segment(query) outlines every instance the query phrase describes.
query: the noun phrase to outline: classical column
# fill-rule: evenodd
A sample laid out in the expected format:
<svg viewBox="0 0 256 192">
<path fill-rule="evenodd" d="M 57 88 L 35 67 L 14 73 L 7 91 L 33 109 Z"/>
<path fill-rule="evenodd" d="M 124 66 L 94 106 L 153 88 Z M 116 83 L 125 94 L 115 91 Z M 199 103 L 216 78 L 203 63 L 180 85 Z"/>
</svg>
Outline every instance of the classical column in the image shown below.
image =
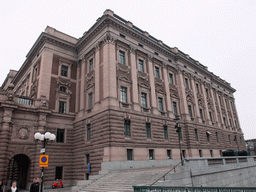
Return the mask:
<svg viewBox="0 0 256 192">
<path fill-rule="evenodd" d="M 188 108 L 186 97 L 185 85 L 184 84 L 184 77 L 181 71 L 182 70 L 178 70 L 177 77 L 177 85 L 178 91 L 180 98 L 180 107 L 181 119 L 184 120 L 188 120 L 189 122 L 190 118 Z"/>
<path fill-rule="evenodd" d="M 193 95 L 195 102 L 195 110 L 194 112 L 196 121 L 198 122 L 202 122 L 199 120 L 201 119 L 200 116 L 199 107 L 198 103 L 197 94 L 196 90 L 197 90 L 195 86 L 195 81 L 192 77 L 191 79 L 192 89 Z"/>
<path fill-rule="evenodd" d="M 105 103 L 102 105 L 110 105 L 119 106 L 118 96 L 117 93 L 116 64 L 116 52 L 115 41 L 113 37 L 108 33 L 107 33 L 104 39 L 103 50 L 103 99 L 102 103 Z"/>
<path fill-rule="evenodd" d="M 226 124 L 227 124 L 229 129 L 231 129 L 230 121 L 229 120 L 229 116 L 227 108 L 227 101 L 225 95 L 223 98 L 223 104 L 226 115 Z"/>
<path fill-rule="evenodd" d="M 214 122 L 214 118 L 215 120 L 215 121 L 218 127 L 220 127 L 219 118 L 218 120 L 216 105 L 218 104 L 215 103 L 215 99 L 213 90 L 211 89 L 209 90 L 213 98 L 213 105 L 214 111 L 214 115 L 213 124 Z"/>
<path fill-rule="evenodd" d="M 81 81 L 80 85 L 81 83 L 80 94 L 80 111 L 85 109 L 85 68 L 86 62 L 85 55 L 82 60 L 81 67 Z"/>
<path fill-rule="evenodd" d="M 148 57 L 148 65 L 149 75 L 149 79 L 151 91 L 151 105 L 152 113 L 156 115 L 158 115 L 157 105 L 156 100 L 155 83 L 154 69 L 152 60 L 152 56 L 150 54 Z"/>
<path fill-rule="evenodd" d="M 168 65 L 164 64 L 163 71 L 164 82 L 166 94 L 166 98 L 167 110 L 168 117 L 173 118 L 175 118 L 172 110 L 172 107 L 170 95 L 169 79 L 168 73 L 167 66 Z"/>
<path fill-rule="evenodd" d="M 97 43 L 95 47 L 95 68 L 94 66 L 95 74 L 95 108 L 100 102 L 100 43 Z"/>
<path fill-rule="evenodd" d="M 205 116 L 206 124 L 209 125 L 210 125 L 210 119 L 209 114 L 208 103 L 207 99 L 208 99 L 206 91 L 205 83 L 203 84 L 202 85 L 202 90 L 203 96 L 205 103 Z M 209 95 L 209 92 L 208 93 Z"/>
<path fill-rule="evenodd" d="M 137 73 L 137 69 L 136 64 L 137 62 L 135 52 L 135 48 L 131 47 L 130 55 L 131 61 L 131 70 L 132 86 L 132 96 L 131 96 L 132 98 L 133 110 L 138 111 L 140 111 L 139 99 L 138 94 L 139 96 L 138 90 Z"/>
<path fill-rule="evenodd" d="M 0 155 L 0 178 L 6 178 L 8 161 L 9 160 L 8 155 L 8 149 L 9 143 L 11 139 L 12 120 L 12 114 L 13 108 L 4 108 L 3 116 L 1 124 L 0 135 L 0 146 L 1 150 Z"/>
<path fill-rule="evenodd" d="M 81 83 L 78 83 L 82 81 L 80 81 L 81 79 L 80 80 L 81 68 L 81 61 L 80 59 L 77 63 L 77 76 L 76 80 L 77 78 L 76 89 L 76 101 L 75 112 L 77 112 L 81 109 L 79 107 L 80 105 L 80 90 L 81 92 L 79 85 Z"/>
<path fill-rule="evenodd" d="M 39 77 L 38 90 L 37 99 L 39 99 L 42 97 L 40 96 L 45 96 L 47 101 L 51 100 L 49 98 L 50 94 L 50 90 L 49 88 L 51 84 L 52 65 L 53 57 L 53 52 L 45 48 L 42 54 L 42 58 L 40 66 L 40 72 Z"/>
</svg>

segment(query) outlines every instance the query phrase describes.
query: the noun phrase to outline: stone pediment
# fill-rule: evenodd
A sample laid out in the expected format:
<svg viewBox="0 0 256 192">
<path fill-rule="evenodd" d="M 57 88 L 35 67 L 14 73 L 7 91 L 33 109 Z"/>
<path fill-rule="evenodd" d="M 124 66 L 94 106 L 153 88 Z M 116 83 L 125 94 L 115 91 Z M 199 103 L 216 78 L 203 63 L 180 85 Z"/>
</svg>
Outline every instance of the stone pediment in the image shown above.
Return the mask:
<svg viewBox="0 0 256 192">
<path fill-rule="evenodd" d="M 117 66 L 117 70 L 118 70 L 125 73 L 129 73 L 130 71 L 130 67 L 126 65 L 118 63 L 117 62 L 116 68 Z"/>
<path fill-rule="evenodd" d="M 120 76 L 122 77 L 117 77 L 119 81 L 123 81 L 128 83 L 132 83 L 132 81 L 125 76 Z"/>
<path fill-rule="evenodd" d="M 150 88 L 149 84 L 145 83 L 139 83 L 138 86 L 141 87 L 148 89 L 150 89 Z"/>
<path fill-rule="evenodd" d="M 143 80 L 148 80 L 148 74 L 140 71 L 139 70 L 137 75 L 139 79 L 140 78 Z"/>
<path fill-rule="evenodd" d="M 95 84 L 94 83 L 90 83 L 92 84 L 88 84 L 85 88 L 85 92 L 86 91 L 91 88 L 94 87 Z"/>
<path fill-rule="evenodd" d="M 163 90 L 159 88 L 155 90 L 157 91 L 155 92 L 163 94 L 164 96 L 166 94 L 164 90 L 163 92 Z"/>
</svg>

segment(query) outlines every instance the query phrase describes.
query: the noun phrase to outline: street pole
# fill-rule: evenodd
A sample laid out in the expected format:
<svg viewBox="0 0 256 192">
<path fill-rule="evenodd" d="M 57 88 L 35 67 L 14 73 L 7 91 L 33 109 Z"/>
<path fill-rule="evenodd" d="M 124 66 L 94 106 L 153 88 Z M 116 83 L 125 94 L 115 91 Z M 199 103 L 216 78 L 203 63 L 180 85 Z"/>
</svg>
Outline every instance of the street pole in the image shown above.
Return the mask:
<svg viewBox="0 0 256 192">
<path fill-rule="evenodd" d="M 39 191 L 43 192 L 43 181 L 44 171 L 44 167 L 42 167 L 41 176 L 41 190 Z M 44 148 L 43 153 L 44 154 L 45 154 L 45 150 L 46 140 L 44 137 L 43 146 L 43 150 Z"/>
<path fill-rule="evenodd" d="M 181 141 L 181 127 L 178 126 L 178 122 L 179 118 L 174 119 L 176 122 L 175 128 L 177 133 L 178 133 L 179 146 L 180 152 L 181 165 L 183 166 L 183 160 L 181 146 L 180 139 Z"/>
</svg>

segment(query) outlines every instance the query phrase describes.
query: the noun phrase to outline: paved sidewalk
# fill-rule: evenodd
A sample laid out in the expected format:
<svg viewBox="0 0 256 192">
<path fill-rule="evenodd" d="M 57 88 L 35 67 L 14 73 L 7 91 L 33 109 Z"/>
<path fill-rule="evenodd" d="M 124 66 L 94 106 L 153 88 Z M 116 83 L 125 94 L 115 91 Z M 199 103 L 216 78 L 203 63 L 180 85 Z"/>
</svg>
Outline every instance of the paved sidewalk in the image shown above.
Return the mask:
<svg viewBox="0 0 256 192">
<path fill-rule="evenodd" d="M 44 189 L 43 192 L 71 192 L 71 188 L 73 187 L 65 187 L 63 188 L 49 189 Z M 29 192 L 29 190 L 19 190 L 19 192 Z"/>
</svg>

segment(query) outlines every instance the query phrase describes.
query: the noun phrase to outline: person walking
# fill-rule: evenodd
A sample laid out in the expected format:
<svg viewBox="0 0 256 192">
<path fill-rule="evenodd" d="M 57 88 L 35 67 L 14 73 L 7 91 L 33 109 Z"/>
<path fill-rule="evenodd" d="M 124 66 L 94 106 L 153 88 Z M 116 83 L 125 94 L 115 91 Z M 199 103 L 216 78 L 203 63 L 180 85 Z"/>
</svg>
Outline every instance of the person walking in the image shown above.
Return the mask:
<svg viewBox="0 0 256 192">
<path fill-rule="evenodd" d="M 35 178 L 32 184 L 31 183 L 30 191 L 28 192 L 39 192 L 39 178 L 37 178 L 39 177 Z"/>
<path fill-rule="evenodd" d="M 1 181 L 0 179 L 0 192 L 3 192 L 3 187 L 4 189 L 3 183 L 2 179 Z"/>
<path fill-rule="evenodd" d="M 18 183 L 14 182 L 13 181 L 12 186 L 8 191 L 9 192 L 18 192 L 17 184 Z"/>
</svg>

